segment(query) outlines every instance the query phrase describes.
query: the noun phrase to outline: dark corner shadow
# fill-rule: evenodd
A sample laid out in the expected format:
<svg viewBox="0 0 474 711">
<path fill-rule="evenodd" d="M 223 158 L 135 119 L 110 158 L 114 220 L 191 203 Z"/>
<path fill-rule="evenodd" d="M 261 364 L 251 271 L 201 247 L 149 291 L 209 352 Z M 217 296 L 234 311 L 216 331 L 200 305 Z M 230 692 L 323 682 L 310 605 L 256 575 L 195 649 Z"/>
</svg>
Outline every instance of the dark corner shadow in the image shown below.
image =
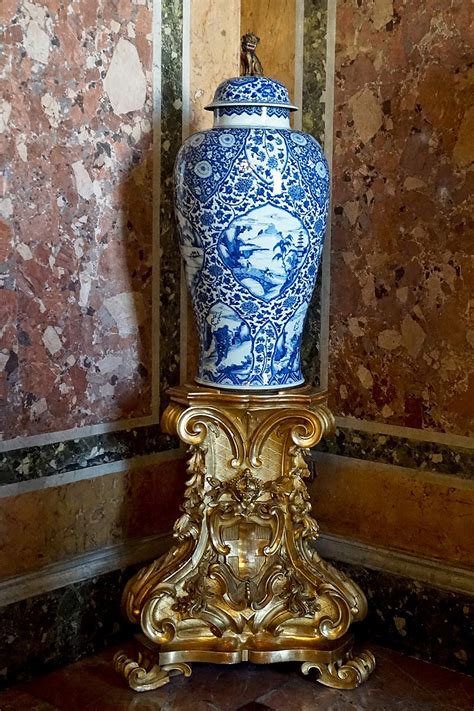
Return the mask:
<svg viewBox="0 0 474 711">
<path fill-rule="evenodd" d="M 116 388 L 121 419 L 144 417 L 152 414 L 153 378 L 159 379 L 161 413 L 167 404 L 163 384 L 168 368 L 158 361 L 152 373 L 152 350 L 156 344 L 157 328 L 161 337 L 167 313 L 160 313 L 160 320 L 152 308 L 153 298 L 162 299 L 163 279 L 177 283 L 179 299 L 179 284 L 180 254 L 177 239 L 166 239 L 166 249 L 173 252 L 166 256 L 165 276 L 159 271 L 157 250 L 163 246 L 153 245 L 153 212 L 158 202 L 153 190 L 161 190 L 160 210 L 161 214 L 161 229 L 175 229 L 172 196 L 172 168 L 174 160 L 161 164 L 161 181 L 156 181 L 153 174 L 154 166 L 152 136 L 148 134 L 134 147 L 131 163 L 121 182 L 120 197 L 122 232 L 122 247 L 127 270 L 128 289 L 133 296 L 134 317 L 137 329 L 134 335 L 137 350 L 136 364 L 129 379 Z M 129 542 L 131 550 L 136 540 L 144 537 L 169 533 L 178 516 L 186 479 L 184 462 L 170 461 L 153 465 L 135 466 L 123 473 L 122 504 L 117 523 L 121 540 L 126 548 Z M 139 428 L 133 451 L 133 457 L 179 447 L 179 442 L 162 434 L 159 424 Z M 149 446 L 149 437 L 157 445 L 155 450 Z M 168 351 L 164 348 L 160 358 L 168 358 Z M 132 567 L 128 576 L 135 574 L 137 565 Z M 176 372 L 179 378 L 179 361 Z M 156 281 L 160 280 L 161 290 Z"/>
</svg>

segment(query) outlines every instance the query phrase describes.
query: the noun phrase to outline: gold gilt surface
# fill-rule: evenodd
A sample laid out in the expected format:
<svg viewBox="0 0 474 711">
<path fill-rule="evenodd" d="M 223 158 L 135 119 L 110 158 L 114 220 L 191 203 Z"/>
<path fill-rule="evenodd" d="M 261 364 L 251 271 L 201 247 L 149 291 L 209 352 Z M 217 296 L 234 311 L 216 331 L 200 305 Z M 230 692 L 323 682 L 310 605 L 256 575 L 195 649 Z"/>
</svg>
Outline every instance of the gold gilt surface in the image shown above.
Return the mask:
<svg viewBox="0 0 474 711">
<path fill-rule="evenodd" d="M 183 386 L 169 390 L 171 401 L 162 418 L 163 431 L 177 435 L 189 446 L 188 477 L 181 516 L 174 525 L 175 545 L 167 554 L 143 569 L 128 583 L 123 596 L 123 610 L 129 620 L 142 626 L 143 644 L 136 661 L 122 652 L 115 656 L 115 668 L 138 691 L 161 687 L 174 674 L 190 675 L 192 661 L 221 663 L 299 661 L 304 674 L 315 668 L 318 682 L 338 688 L 353 688 L 366 679 L 376 663 L 370 651 L 354 657 L 349 626 L 366 615 L 366 600 L 361 590 L 349 578 L 319 557 L 313 545 L 318 533 L 304 480 L 310 474 L 303 455 L 334 429 L 334 420 L 326 404 L 325 394 L 306 386 L 278 392 L 237 393 L 195 386 Z"/>
</svg>

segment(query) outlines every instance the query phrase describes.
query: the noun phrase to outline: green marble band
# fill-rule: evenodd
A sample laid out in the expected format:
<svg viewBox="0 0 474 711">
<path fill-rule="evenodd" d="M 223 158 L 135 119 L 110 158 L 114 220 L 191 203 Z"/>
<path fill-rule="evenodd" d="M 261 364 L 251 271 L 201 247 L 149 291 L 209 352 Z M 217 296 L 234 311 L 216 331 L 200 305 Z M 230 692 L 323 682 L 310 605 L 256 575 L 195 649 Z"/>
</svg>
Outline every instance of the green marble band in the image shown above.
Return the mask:
<svg viewBox="0 0 474 711">
<path fill-rule="evenodd" d="M 336 431 L 335 436 L 324 440 L 318 446 L 317 450 L 341 456 L 414 469 L 418 469 L 450 475 L 466 479 L 474 479 L 474 450 L 470 449 L 433 442 L 413 439 L 391 435 L 375 433 L 339 427 Z"/>
<path fill-rule="evenodd" d="M 327 0 L 306 0 L 304 5 L 303 76 L 303 117 L 302 122 L 303 130 L 314 136 L 320 143 L 324 143 L 325 126 L 324 103 L 323 97 L 326 85 L 327 20 Z"/>
<path fill-rule="evenodd" d="M 327 0 L 307 0 L 304 4 L 303 72 L 302 111 L 302 129 L 311 134 L 323 145 L 325 129 L 325 107 L 323 98 L 326 85 L 327 17 Z M 302 345 L 302 367 L 306 382 L 315 386 L 320 385 L 320 341 L 321 319 L 321 270 L 320 270 L 306 319 Z"/>
<path fill-rule="evenodd" d="M 162 433 L 158 425 L 144 427 L 89 436 L 68 441 L 18 449 L 0 454 L 0 486 L 65 473 L 98 465 L 165 451 L 179 447 L 178 440 Z M 474 450 L 432 442 L 339 427 L 334 437 L 326 439 L 318 445 L 317 450 L 347 457 L 446 474 L 465 479 L 474 479 Z"/>
<path fill-rule="evenodd" d="M 158 425 L 104 433 L 76 439 L 7 451 L 0 454 L 0 486 L 32 480 L 69 472 L 140 456 L 158 453 L 179 447 L 179 440 L 162 433 Z"/>
<path fill-rule="evenodd" d="M 160 368 L 161 411 L 166 405 L 165 391 L 170 387 L 179 384 L 180 368 L 180 284 L 181 262 L 175 225 L 172 176 L 175 159 L 182 141 L 182 39 L 183 11 L 182 0 L 164 0 L 161 5 L 162 18 L 161 79 L 162 100 L 161 105 L 161 180 L 160 213 Z"/>
</svg>

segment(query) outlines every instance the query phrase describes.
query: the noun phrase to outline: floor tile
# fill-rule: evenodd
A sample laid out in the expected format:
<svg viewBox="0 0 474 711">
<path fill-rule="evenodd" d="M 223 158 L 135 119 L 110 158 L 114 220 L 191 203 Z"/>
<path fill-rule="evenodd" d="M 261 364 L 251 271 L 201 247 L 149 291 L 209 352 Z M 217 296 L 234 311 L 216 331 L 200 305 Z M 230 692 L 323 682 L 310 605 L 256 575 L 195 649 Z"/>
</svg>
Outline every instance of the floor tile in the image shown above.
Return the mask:
<svg viewBox="0 0 474 711">
<path fill-rule="evenodd" d="M 139 693 L 131 691 L 112 669 L 112 659 L 115 650 L 110 650 L 0 694 L 0 711 L 314 711 L 320 709 L 332 711 L 471 711 L 474 707 L 474 679 L 411 658 L 395 652 L 372 646 L 377 659 L 377 667 L 368 682 L 357 689 L 344 691 L 327 688 L 317 683 L 315 671 L 306 676 L 302 675 L 297 664 L 219 666 L 195 663 L 191 677 L 174 677 L 170 684 L 151 692 Z"/>
<path fill-rule="evenodd" d="M 26 692 L 19 689 L 13 688 L 0 694 L 0 711 L 58 711 L 57 707 L 43 700 L 38 699 Z"/>
</svg>

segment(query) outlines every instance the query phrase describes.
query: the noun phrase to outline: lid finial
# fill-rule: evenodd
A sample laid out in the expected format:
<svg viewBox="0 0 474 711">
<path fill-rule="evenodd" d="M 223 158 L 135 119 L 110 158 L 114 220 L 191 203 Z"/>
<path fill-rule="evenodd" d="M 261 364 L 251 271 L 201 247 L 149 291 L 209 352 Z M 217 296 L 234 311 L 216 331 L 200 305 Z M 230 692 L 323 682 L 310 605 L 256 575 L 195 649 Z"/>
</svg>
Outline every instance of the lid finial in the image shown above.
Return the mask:
<svg viewBox="0 0 474 711">
<path fill-rule="evenodd" d="M 263 68 L 255 52 L 257 46 L 261 39 L 252 32 L 248 32 L 241 37 L 240 72 L 240 76 L 263 76 Z"/>
</svg>

